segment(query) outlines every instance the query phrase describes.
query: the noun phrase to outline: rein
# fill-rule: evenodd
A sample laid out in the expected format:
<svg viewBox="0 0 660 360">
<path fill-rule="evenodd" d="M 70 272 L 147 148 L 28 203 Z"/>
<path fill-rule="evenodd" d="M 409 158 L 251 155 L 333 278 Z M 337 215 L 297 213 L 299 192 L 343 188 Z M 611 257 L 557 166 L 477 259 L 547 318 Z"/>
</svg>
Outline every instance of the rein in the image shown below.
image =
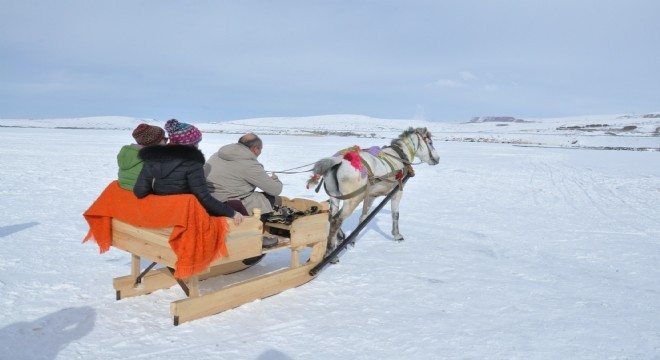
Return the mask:
<svg viewBox="0 0 660 360">
<path fill-rule="evenodd" d="M 304 167 L 316 164 L 314 163 L 315 162 L 311 163 L 292 168 L 286 170 L 278 171 L 266 171 L 269 172 L 280 174 L 295 174 L 300 173 L 309 172 L 313 171 L 313 168 L 311 168 L 307 170 L 295 171 L 290 171 L 293 170 L 298 169 Z"/>
</svg>

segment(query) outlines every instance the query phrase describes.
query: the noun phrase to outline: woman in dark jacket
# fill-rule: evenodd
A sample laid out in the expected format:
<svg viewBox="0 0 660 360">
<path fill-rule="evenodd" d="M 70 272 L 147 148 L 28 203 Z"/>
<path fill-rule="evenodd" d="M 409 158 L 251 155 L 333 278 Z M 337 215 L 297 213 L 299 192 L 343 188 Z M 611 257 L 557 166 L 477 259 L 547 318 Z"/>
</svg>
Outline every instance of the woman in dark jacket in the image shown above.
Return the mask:
<svg viewBox="0 0 660 360">
<path fill-rule="evenodd" d="M 202 137 L 201 132 L 194 126 L 172 119 L 166 123 L 165 128 L 170 138 L 170 145 L 145 147 L 139 151 L 138 155 L 144 162 L 144 166 L 137 179 L 134 189 L 134 194 L 139 198 L 143 198 L 150 194 L 163 195 L 186 194 L 194 194 L 210 215 L 231 217 L 237 226 L 242 222 L 243 216 L 225 203 L 218 200 L 211 196 L 205 179 L 203 167 L 205 160 L 203 153 L 197 148 Z"/>
</svg>

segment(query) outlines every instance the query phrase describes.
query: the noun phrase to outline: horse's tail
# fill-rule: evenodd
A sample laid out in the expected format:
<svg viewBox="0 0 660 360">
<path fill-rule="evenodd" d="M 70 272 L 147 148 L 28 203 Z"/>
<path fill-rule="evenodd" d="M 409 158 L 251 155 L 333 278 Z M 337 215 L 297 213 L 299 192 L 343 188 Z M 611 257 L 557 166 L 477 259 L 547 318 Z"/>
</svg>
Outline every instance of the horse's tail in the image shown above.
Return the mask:
<svg viewBox="0 0 660 360">
<path fill-rule="evenodd" d="M 312 171 L 313 175 L 311 177 L 307 182 L 307 189 L 316 186 L 319 182 L 321 177 L 324 177 L 328 171 L 332 169 L 335 166 L 341 163 L 342 159 L 341 157 L 331 157 L 329 158 L 324 158 L 316 162 L 313 167 Z"/>
<path fill-rule="evenodd" d="M 322 159 L 315 163 L 315 164 L 312 170 L 314 174 L 317 174 L 322 176 L 326 174 L 329 169 L 338 164 L 341 163 L 342 159 L 341 157 L 329 157 L 331 158 L 326 158 Z"/>
</svg>

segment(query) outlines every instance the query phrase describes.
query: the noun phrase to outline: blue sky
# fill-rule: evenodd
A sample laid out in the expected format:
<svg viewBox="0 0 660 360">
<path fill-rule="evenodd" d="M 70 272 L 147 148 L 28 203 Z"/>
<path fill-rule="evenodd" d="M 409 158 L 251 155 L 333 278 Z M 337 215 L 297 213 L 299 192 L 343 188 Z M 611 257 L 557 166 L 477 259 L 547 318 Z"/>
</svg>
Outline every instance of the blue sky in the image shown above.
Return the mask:
<svg viewBox="0 0 660 360">
<path fill-rule="evenodd" d="M 619 113 L 634 114 L 660 111 L 660 49 L 658 45 L 660 2 L 654 0 L 452 1 L 392 0 L 280 1 L 60 0 L 56 1 L 0 0 L 0 118 L 29 118 L 122 115 L 166 120 L 174 117 L 186 122 L 240 119 L 262 117 L 355 114 L 384 118 L 424 119 L 435 121 L 465 121 L 475 116 L 546 117 Z"/>
</svg>

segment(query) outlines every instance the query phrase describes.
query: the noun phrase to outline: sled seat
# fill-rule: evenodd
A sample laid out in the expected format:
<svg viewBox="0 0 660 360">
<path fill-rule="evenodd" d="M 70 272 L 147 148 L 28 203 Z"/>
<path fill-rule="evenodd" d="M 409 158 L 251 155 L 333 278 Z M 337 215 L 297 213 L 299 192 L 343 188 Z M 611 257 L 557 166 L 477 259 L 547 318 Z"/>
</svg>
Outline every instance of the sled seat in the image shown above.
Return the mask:
<svg viewBox="0 0 660 360">
<path fill-rule="evenodd" d="M 207 269 L 186 279 L 176 279 L 173 271 L 176 267 L 177 256 L 170 246 L 169 239 L 174 227 L 162 228 L 147 228 L 135 226 L 117 219 L 112 219 L 112 246 L 130 253 L 132 257 L 130 275 L 113 279 L 113 285 L 116 291 L 117 300 L 124 298 L 150 293 L 156 290 L 167 288 L 176 285 L 179 280 L 188 296 L 195 297 L 199 296 L 197 281 L 220 275 L 232 273 L 243 270 L 251 266 L 251 261 L 244 261 L 261 255 L 261 241 L 263 234 L 263 227 L 258 217 L 246 217 L 243 223 L 238 227 L 230 223 L 225 239 L 225 243 L 229 256 L 221 257 L 211 263 Z M 143 273 L 141 267 L 141 258 L 152 262 L 151 268 L 146 269 Z M 154 265 L 161 265 L 159 269 L 152 270 Z"/>
<path fill-rule="evenodd" d="M 245 217 L 241 225 L 236 226 L 229 220 L 225 240 L 228 256 L 222 256 L 215 260 L 202 272 L 183 279 L 177 279 L 172 275 L 178 258 L 170 246 L 169 241 L 173 228 L 148 228 L 140 227 L 112 218 L 112 247 L 128 252 L 132 255 L 130 275 L 114 278 L 113 285 L 118 299 L 146 294 L 161 289 L 169 288 L 179 283 L 188 297 L 170 303 L 170 311 L 174 318 L 174 325 L 221 312 L 249 302 L 276 294 L 287 289 L 301 285 L 314 278 L 308 272 L 323 259 L 326 248 L 328 225 L 327 203 L 320 203 L 305 199 L 290 199 L 282 196 L 282 204 L 301 211 L 308 211 L 313 205 L 322 211 L 318 213 L 298 218 L 283 229 L 280 225 L 276 235 L 280 241 L 277 246 L 266 249 L 262 249 L 262 236 L 273 236 L 270 231 L 280 224 L 265 224 L 260 221 L 260 209 L 254 209 L 254 216 Z M 220 281 L 220 287 L 202 292 L 199 285 L 200 281 L 212 278 L 225 279 L 221 276 L 247 269 L 266 253 L 286 250 L 290 251 L 290 262 L 277 271 L 236 282 Z M 141 269 L 141 259 L 147 259 L 153 263 L 145 270 Z M 301 251 L 311 247 L 308 258 L 301 259 Z M 162 268 L 152 269 L 158 264 Z"/>
</svg>

